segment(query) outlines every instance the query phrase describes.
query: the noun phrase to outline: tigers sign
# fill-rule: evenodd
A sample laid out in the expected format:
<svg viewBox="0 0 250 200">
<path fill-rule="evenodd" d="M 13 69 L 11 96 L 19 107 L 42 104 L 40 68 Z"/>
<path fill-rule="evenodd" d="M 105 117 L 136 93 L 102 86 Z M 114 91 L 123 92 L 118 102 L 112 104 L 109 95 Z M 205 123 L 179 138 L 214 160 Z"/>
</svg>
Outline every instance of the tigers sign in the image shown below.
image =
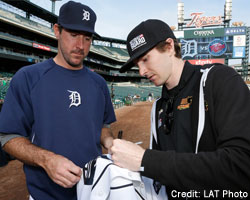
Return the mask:
<svg viewBox="0 0 250 200">
<path fill-rule="evenodd" d="M 221 16 L 213 16 L 209 17 L 205 16 L 200 16 L 204 13 L 200 12 L 196 12 L 198 13 L 191 13 L 191 17 L 192 17 L 191 21 L 188 25 L 187 23 L 187 27 L 195 26 L 197 28 L 208 26 L 221 25 L 223 24 L 223 21 Z"/>
</svg>

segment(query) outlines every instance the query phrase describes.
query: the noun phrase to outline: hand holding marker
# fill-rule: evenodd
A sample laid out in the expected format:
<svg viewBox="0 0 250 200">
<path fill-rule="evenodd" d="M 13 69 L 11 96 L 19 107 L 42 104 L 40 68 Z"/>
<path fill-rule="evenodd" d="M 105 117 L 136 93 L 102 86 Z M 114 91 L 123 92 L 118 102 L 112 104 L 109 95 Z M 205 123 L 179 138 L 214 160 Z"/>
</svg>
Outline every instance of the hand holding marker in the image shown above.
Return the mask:
<svg viewBox="0 0 250 200">
<path fill-rule="evenodd" d="M 123 131 L 121 129 L 118 133 L 117 139 L 118 137 L 118 139 L 122 139 L 123 133 Z M 134 143 L 138 145 L 144 143 L 141 141 Z"/>
</svg>

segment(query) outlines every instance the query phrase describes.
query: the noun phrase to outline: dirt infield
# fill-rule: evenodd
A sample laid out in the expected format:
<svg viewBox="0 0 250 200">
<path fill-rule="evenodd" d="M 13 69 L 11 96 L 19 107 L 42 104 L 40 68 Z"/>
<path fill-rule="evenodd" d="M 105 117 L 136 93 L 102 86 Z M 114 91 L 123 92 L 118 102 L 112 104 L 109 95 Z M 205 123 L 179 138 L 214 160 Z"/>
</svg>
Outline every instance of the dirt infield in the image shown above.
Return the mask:
<svg viewBox="0 0 250 200">
<path fill-rule="evenodd" d="M 142 141 L 141 147 L 147 148 L 149 144 L 150 128 L 150 114 L 152 103 L 146 102 L 141 102 L 135 104 L 131 106 L 126 106 L 115 110 L 117 121 L 111 125 L 112 131 L 116 137 L 119 130 L 123 130 L 123 138 L 130 141 L 135 142 Z M 16 160 L 9 162 L 7 166 L 0 168 L 0 200 L 28 200 L 29 195 L 27 191 L 23 169 L 22 163 Z"/>
</svg>

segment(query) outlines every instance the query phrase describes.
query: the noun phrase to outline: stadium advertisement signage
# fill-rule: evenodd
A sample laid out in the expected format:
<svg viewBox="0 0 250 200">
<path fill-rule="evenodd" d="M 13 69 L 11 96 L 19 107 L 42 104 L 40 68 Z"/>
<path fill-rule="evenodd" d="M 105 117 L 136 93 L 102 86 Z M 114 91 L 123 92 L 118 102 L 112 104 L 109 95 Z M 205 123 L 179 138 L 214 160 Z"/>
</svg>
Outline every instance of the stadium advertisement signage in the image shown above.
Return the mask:
<svg viewBox="0 0 250 200">
<path fill-rule="evenodd" d="M 51 48 L 47 46 L 36 43 L 33 42 L 32 45 L 34 48 L 37 48 L 48 51 L 51 51 Z"/>
<path fill-rule="evenodd" d="M 176 38 L 184 38 L 184 31 L 174 31 L 174 34 Z"/>
<path fill-rule="evenodd" d="M 246 33 L 246 27 L 231 27 L 229 28 L 225 28 L 225 33 L 224 34 L 225 36 L 232 35 L 245 35 Z"/>
<path fill-rule="evenodd" d="M 197 28 L 208 26 L 221 25 L 223 24 L 223 21 L 221 16 L 210 16 L 212 17 L 202 16 L 202 17 L 200 16 L 204 13 L 200 12 L 195 12 L 197 13 L 191 13 L 191 17 L 192 17 L 191 21 L 188 25 L 187 23 L 187 27 L 190 27 L 195 26 Z"/>
<path fill-rule="evenodd" d="M 184 30 L 184 38 L 180 38 L 181 47 L 182 59 L 187 60 L 196 60 L 226 58 L 233 58 L 233 47 L 234 47 L 233 43 L 237 40 L 239 45 L 243 46 L 244 38 L 240 35 L 225 35 L 225 28 L 215 28 L 211 29 L 203 28 L 205 29 L 200 29 Z M 245 29 L 233 29 L 237 32 L 241 32 Z"/>
<path fill-rule="evenodd" d="M 126 46 L 126 44 L 123 44 L 117 43 L 112 42 L 112 47 L 117 48 L 124 49 L 128 48 Z"/>
<path fill-rule="evenodd" d="M 215 29 L 201 29 L 189 30 L 185 30 L 184 33 L 184 37 L 185 39 L 190 38 L 196 38 L 213 37 L 220 37 L 224 36 L 224 28 L 217 28 Z"/>
<path fill-rule="evenodd" d="M 246 44 L 246 35 L 237 35 L 233 36 L 233 44 L 234 48 L 236 46 L 245 46 Z"/>
<path fill-rule="evenodd" d="M 245 56 L 245 47 L 234 47 L 233 50 L 233 58 L 244 58 Z"/>
<path fill-rule="evenodd" d="M 200 38 L 184 39 L 180 39 L 181 47 L 182 58 L 185 60 L 196 59 L 196 60 L 203 59 L 224 58 L 226 57 L 228 58 L 232 58 L 233 46 L 233 36 L 229 36 L 227 37 L 208 37 Z"/>
<path fill-rule="evenodd" d="M 126 49 L 126 45 L 125 43 L 123 44 L 121 43 L 111 42 L 99 40 L 93 40 L 92 44 L 98 46 L 111 47 L 123 49 Z"/>
<path fill-rule="evenodd" d="M 110 47 L 111 47 L 111 43 L 107 41 L 95 40 L 93 40 L 93 45 L 101 46 Z"/>
<path fill-rule="evenodd" d="M 208 48 L 209 53 L 214 56 L 219 56 L 223 55 L 226 51 L 227 50 L 227 46 L 225 42 L 224 41 L 219 39 L 217 39 L 213 40 L 213 41 L 209 43 Z"/>
<path fill-rule="evenodd" d="M 196 65 L 201 65 L 208 64 L 219 63 L 223 64 L 225 63 L 225 59 L 201 59 L 197 60 L 188 60 L 191 64 Z"/>
</svg>

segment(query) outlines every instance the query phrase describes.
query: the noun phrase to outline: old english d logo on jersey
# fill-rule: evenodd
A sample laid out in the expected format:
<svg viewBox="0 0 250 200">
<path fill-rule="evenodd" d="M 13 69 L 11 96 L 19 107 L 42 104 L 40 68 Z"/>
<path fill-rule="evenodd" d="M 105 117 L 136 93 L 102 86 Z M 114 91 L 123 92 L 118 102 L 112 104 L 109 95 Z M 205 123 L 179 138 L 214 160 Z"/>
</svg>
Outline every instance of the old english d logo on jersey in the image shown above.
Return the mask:
<svg viewBox="0 0 250 200">
<path fill-rule="evenodd" d="M 80 105 L 81 103 L 81 98 L 80 94 L 76 91 L 66 90 L 72 94 L 69 95 L 69 99 L 71 100 L 70 106 L 69 104 L 69 108 L 72 106 L 76 106 L 76 107 Z"/>
<path fill-rule="evenodd" d="M 147 44 L 147 43 L 143 34 L 139 34 L 141 35 L 135 37 L 135 38 L 130 41 L 130 46 L 132 51 L 133 51 L 138 48 L 146 44 Z"/>
</svg>

